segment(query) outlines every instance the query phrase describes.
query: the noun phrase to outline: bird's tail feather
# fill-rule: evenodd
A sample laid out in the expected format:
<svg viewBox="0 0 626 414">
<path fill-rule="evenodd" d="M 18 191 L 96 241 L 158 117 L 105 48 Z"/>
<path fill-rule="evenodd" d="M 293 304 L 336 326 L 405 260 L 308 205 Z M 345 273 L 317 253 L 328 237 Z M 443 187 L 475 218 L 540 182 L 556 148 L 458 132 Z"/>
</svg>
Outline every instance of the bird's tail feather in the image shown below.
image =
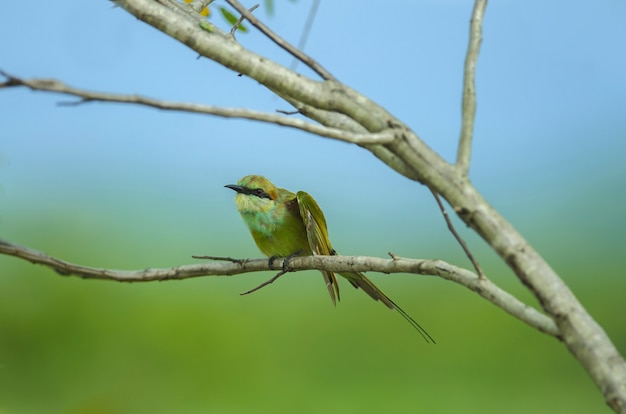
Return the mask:
<svg viewBox="0 0 626 414">
<path fill-rule="evenodd" d="M 372 283 L 364 274 L 355 272 L 356 273 L 340 273 L 341 276 L 345 278 L 356 288 L 360 288 L 376 301 L 380 300 L 382 302 L 390 309 L 394 309 L 417 330 L 426 342 L 436 343 L 429 333 L 401 308 Z"/>
<path fill-rule="evenodd" d="M 322 271 L 323 275 L 329 294 L 334 306 L 340 299 L 339 287 L 334 273 L 332 272 Z"/>
</svg>

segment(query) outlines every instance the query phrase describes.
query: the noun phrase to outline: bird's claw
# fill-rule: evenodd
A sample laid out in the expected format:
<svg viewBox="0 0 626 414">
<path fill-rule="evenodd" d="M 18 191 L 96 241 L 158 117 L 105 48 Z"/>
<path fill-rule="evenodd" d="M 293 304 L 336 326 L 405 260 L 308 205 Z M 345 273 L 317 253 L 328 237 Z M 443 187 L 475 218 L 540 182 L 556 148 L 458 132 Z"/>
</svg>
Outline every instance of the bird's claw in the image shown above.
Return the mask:
<svg viewBox="0 0 626 414">
<path fill-rule="evenodd" d="M 296 257 L 300 255 L 305 251 L 302 249 L 300 249 L 295 252 L 284 258 L 282 265 L 282 270 L 285 274 L 286 273 L 290 271 L 288 266 L 290 261 L 295 257 Z"/>
<path fill-rule="evenodd" d="M 280 257 L 281 256 L 274 255 L 270 257 L 269 257 L 268 261 L 268 265 L 270 269 L 270 270 L 274 270 L 273 268 L 273 264 L 276 259 Z"/>
</svg>

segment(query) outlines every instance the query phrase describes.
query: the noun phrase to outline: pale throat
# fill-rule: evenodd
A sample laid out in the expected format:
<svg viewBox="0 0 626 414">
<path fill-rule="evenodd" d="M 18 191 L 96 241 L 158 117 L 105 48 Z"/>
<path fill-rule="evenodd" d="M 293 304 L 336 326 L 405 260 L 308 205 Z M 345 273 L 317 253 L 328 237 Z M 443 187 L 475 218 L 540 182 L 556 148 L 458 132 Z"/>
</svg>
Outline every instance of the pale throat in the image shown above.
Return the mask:
<svg viewBox="0 0 626 414">
<path fill-rule="evenodd" d="M 267 237 L 271 237 L 278 227 L 282 225 L 284 221 L 284 214 L 280 214 L 280 210 L 273 201 L 260 199 L 256 198 L 252 199 L 248 196 L 243 196 L 239 199 L 236 199 L 237 206 L 240 213 L 245 222 L 251 231 L 260 233 Z"/>
</svg>

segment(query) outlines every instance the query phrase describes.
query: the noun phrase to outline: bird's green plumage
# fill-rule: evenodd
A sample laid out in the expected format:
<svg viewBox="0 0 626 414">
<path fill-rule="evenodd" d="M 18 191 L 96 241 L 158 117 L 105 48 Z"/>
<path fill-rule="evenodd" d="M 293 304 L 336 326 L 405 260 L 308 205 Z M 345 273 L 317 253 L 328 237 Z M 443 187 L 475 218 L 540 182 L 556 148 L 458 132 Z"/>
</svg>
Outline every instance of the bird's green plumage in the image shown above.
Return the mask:
<svg viewBox="0 0 626 414">
<path fill-rule="evenodd" d="M 269 257 L 287 257 L 295 254 L 318 255 L 336 255 L 331 244 L 324 215 L 318 204 L 308 193 L 300 191 L 295 194 L 282 188 L 278 188 L 265 177 L 256 175 L 249 175 L 242 178 L 234 185 L 225 186 L 237 192 L 235 199 L 238 210 L 262 253 Z M 356 288 L 361 288 L 375 300 L 380 300 L 391 309 L 395 309 L 420 332 L 426 341 L 435 342 L 427 332 L 361 273 L 355 272 L 339 273 Z M 331 298 L 334 304 L 339 298 L 339 289 L 334 272 L 322 271 Z"/>
<path fill-rule="evenodd" d="M 271 198 L 260 197 L 253 194 L 238 193 L 235 198 L 238 210 L 249 229 L 257 245 L 263 254 L 267 256 L 275 256 L 286 257 L 300 250 L 307 254 L 312 254 L 306 235 L 304 224 L 300 216 L 296 195 L 286 190 L 274 187 L 269 180 L 259 176 L 247 176 L 238 181 L 237 185 L 249 189 L 263 189 Z"/>
</svg>

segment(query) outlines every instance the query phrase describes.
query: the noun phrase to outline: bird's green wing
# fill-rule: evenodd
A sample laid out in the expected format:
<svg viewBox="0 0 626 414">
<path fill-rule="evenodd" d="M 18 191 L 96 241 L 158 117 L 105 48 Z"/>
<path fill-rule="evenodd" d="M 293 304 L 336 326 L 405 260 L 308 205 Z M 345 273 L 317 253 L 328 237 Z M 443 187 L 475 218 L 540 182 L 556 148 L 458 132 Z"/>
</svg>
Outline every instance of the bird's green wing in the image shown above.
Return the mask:
<svg viewBox="0 0 626 414">
<path fill-rule="evenodd" d="M 319 206 L 313 198 L 305 192 L 299 191 L 296 196 L 301 217 L 304 223 L 310 248 L 314 255 L 334 255 L 337 253 L 333 249 L 329 239 L 326 222 L 323 214 Z M 391 309 L 396 309 L 424 338 L 428 342 L 435 343 L 434 339 L 410 316 L 390 299 L 367 278 L 362 273 L 354 272 L 348 272 L 339 274 L 347 279 L 356 288 L 361 288 L 370 296 L 375 300 L 380 300 Z M 339 301 L 339 289 L 334 272 L 323 272 L 324 276 L 331 299 L 335 302 L 335 295 Z"/>
<path fill-rule="evenodd" d="M 304 222 L 307 233 L 307 237 L 311 248 L 314 253 L 320 255 L 331 255 L 332 249 L 328 234 L 326 222 L 322 211 L 314 199 L 306 192 L 300 191 L 296 194 L 300 214 Z"/>
<path fill-rule="evenodd" d="M 296 196 L 301 217 L 305 227 L 310 248 L 314 255 L 331 255 L 335 254 L 329 239 L 326 222 L 323 214 L 317 202 L 307 192 L 299 191 Z M 322 271 L 329 293 L 334 304 L 340 299 L 339 288 L 334 272 Z"/>
</svg>

